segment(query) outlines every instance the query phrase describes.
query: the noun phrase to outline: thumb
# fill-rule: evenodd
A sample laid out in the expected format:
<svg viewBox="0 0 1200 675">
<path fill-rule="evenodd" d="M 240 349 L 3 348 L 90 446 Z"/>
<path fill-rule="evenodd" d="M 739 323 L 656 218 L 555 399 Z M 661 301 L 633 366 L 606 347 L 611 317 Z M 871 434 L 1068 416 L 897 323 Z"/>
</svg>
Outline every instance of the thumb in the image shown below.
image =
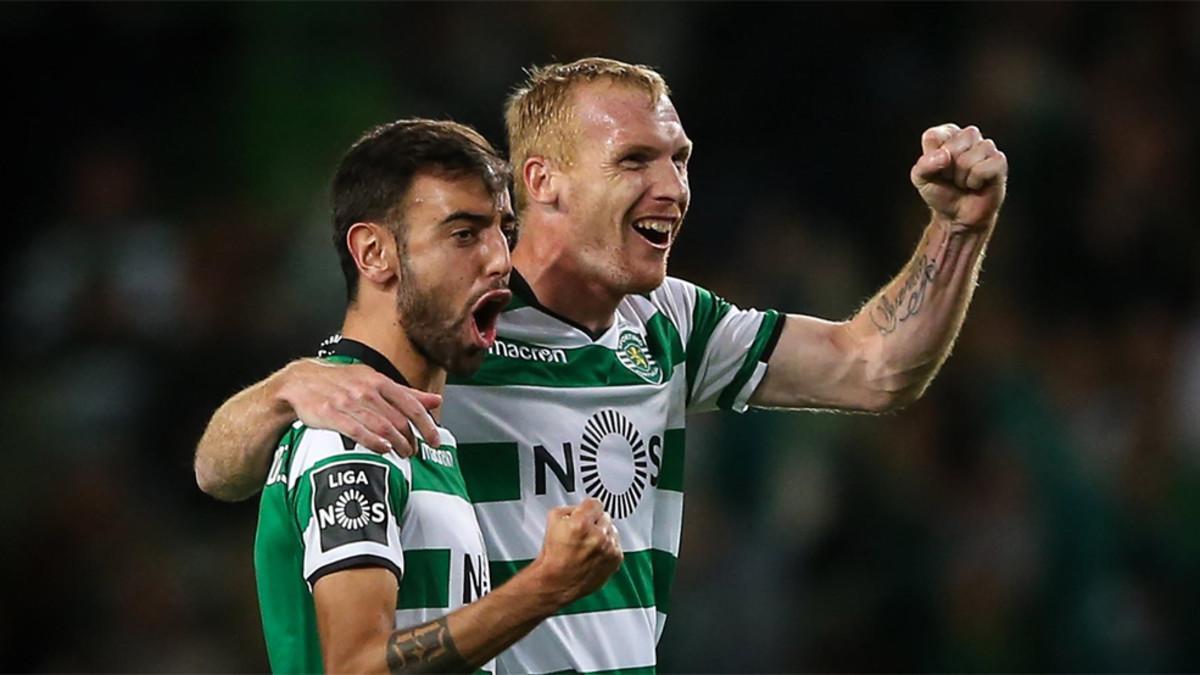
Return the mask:
<svg viewBox="0 0 1200 675">
<path fill-rule="evenodd" d="M 952 162 L 952 157 L 950 151 L 944 148 L 938 148 L 922 155 L 914 165 L 911 174 L 912 181 L 916 186 L 925 183 L 937 178 L 939 174 L 950 166 Z"/>
</svg>

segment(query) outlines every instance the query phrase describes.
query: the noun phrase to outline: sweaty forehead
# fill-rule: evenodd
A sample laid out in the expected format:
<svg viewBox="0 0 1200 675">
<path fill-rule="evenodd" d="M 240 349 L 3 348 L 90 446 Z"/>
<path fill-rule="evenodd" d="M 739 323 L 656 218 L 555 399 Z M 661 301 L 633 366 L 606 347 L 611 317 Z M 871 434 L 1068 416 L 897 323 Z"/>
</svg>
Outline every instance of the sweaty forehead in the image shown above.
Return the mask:
<svg viewBox="0 0 1200 675">
<path fill-rule="evenodd" d="M 580 86 L 574 96 L 575 111 L 583 137 L 590 141 L 602 143 L 604 147 L 613 148 L 630 144 L 660 144 L 668 146 L 684 145 L 689 142 L 678 114 L 670 99 L 664 95 L 653 101 L 643 89 L 617 83 L 597 82 Z"/>
<path fill-rule="evenodd" d="M 495 210 L 502 211 L 507 210 L 507 192 L 503 191 L 498 195 L 492 195 L 481 178 L 474 175 L 449 175 L 439 172 L 420 172 L 414 177 L 404 201 L 404 209 L 409 216 L 421 219 L 437 219 L 458 211 L 485 212 Z M 502 194 L 505 201 L 499 199 Z"/>
</svg>

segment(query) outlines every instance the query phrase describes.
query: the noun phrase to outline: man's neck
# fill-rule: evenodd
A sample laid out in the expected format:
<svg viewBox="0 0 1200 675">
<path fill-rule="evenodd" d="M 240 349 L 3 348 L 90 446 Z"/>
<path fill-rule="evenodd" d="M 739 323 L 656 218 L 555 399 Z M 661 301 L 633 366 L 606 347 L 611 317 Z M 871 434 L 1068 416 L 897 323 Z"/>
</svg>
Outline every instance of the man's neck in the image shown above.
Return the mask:
<svg viewBox="0 0 1200 675">
<path fill-rule="evenodd" d="M 512 255 L 513 266 L 525 280 L 541 305 L 556 314 L 585 329 L 594 336 L 601 334 L 613 323 L 616 309 L 624 296 L 615 294 L 603 284 L 582 273 L 561 248 L 545 245 L 531 237 L 529 242 L 524 237 Z"/>
<path fill-rule="evenodd" d="M 348 309 L 341 332 L 343 337 L 356 340 L 374 349 L 390 361 L 413 388 L 427 392 L 441 394 L 446 381 L 446 370 L 428 361 L 414 346 L 392 312 L 373 311 L 356 305 Z"/>
</svg>

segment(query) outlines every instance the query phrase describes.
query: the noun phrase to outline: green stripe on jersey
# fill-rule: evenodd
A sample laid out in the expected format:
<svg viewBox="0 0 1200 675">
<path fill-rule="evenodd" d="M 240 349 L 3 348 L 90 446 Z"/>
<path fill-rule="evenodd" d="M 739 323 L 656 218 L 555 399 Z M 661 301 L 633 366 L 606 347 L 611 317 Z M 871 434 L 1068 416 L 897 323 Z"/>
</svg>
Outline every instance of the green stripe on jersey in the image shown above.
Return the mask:
<svg viewBox="0 0 1200 675">
<path fill-rule="evenodd" d="M 596 344 L 572 348 L 548 348 L 513 339 L 501 337 L 496 346 L 490 349 L 481 368 L 471 376 L 449 376 L 448 385 L 501 386 L 535 386 L 569 388 L 644 385 L 649 383 L 623 363 L 614 350 L 606 346 Z M 658 313 L 645 323 L 647 351 L 665 372 L 664 381 L 669 380 L 675 366 L 685 360 L 683 345 L 678 330 L 665 315 Z M 505 349 L 529 349 L 535 358 L 511 358 L 503 355 Z"/>
<path fill-rule="evenodd" d="M 664 434 L 663 462 L 656 487 L 661 490 L 683 491 L 685 458 L 685 429 L 667 429 Z"/>
<path fill-rule="evenodd" d="M 475 503 L 519 500 L 521 496 L 518 449 L 516 443 L 506 442 L 497 443 L 461 443 L 458 449 L 460 466 L 470 500 Z"/>
<path fill-rule="evenodd" d="M 686 352 L 690 357 L 687 363 L 687 397 L 691 400 L 697 370 L 702 362 L 710 339 L 720 321 L 731 309 L 731 304 L 704 288 L 695 287 L 696 295 L 691 328 Z"/>
<path fill-rule="evenodd" d="M 431 447 L 419 441 L 422 453 L 412 459 L 410 465 L 412 473 L 412 492 L 421 491 L 436 492 L 459 497 L 466 499 L 468 494 L 461 472 L 457 469 L 461 467 L 461 458 L 453 446 L 444 445 L 436 449 L 439 453 L 448 453 L 450 460 L 450 466 L 443 465 L 431 459 L 425 459 L 423 453 Z"/>
<path fill-rule="evenodd" d="M 676 565 L 675 556 L 667 552 L 653 549 L 643 551 L 627 552 L 619 569 L 600 589 L 561 608 L 555 615 L 568 615 L 626 609 L 656 608 L 665 614 Z M 532 560 L 492 561 L 489 565 L 493 587 L 499 586 L 530 564 Z"/>
<path fill-rule="evenodd" d="M 762 353 L 770 339 L 778 322 L 781 318 L 781 314 L 774 310 L 768 310 L 764 314 L 753 343 L 746 355 L 741 367 L 730 384 L 723 390 L 717 402 L 717 406 L 721 409 L 728 410 L 732 408 L 735 398 L 753 374 Z"/>
<path fill-rule="evenodd" d="M 669 614 L 671 589 L 677 566 L 677 557 L 667 552 L 656 549 L 650 549 L 651 559 L 654 572 L 654 587 L 657 604 L 657 610 L 665 614 Z"/>
<path fill-rule="evenodd" d="M 658 359 L 660 352 L 663 356 L 662 362 L 670 365 L 669 370 L 673 370 L 674 366 L 685 361 L 686 355 L 678 329 L 665 315 L 660 312 L 654 315 L 645 324 L 648 346 L 652 354 Z M 668 371 L 667 378 L 671 375 Z"/>
<path fill-rule="evenodd" d="M 431 608 L 444 609 L 449 607 L 450 549 L 417 549 L 404 551 L 404 579 L 399 593 L 397 608 L 402 610 Z"/>
</svg>

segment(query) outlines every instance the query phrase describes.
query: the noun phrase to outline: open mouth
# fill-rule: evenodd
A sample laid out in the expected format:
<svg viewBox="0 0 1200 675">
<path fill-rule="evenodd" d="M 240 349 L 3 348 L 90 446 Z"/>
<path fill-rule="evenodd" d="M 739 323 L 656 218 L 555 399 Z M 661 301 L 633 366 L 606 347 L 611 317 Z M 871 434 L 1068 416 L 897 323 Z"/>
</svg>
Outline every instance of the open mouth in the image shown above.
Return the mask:
<svg viewBox="0 0 1200 675">
<path fill-rule="evenodd" d="M 642 218 L 635 221 L 632 226 L 635 231 L 652 245 L 658 248 L 666 248 L 670 243 L 675 220 L 666 218 Z"/>
<path fill-rule="evenodd" d="M 477 345 L 483 349 L 490 349 L 496 338 L 498 317 L 512 297 L 511 291 L 504 289 L 497 289 L 486 293 L 476 302 L 471 311 L 472 325 L 474 329 L 473 334 Z"/>
</svg>

